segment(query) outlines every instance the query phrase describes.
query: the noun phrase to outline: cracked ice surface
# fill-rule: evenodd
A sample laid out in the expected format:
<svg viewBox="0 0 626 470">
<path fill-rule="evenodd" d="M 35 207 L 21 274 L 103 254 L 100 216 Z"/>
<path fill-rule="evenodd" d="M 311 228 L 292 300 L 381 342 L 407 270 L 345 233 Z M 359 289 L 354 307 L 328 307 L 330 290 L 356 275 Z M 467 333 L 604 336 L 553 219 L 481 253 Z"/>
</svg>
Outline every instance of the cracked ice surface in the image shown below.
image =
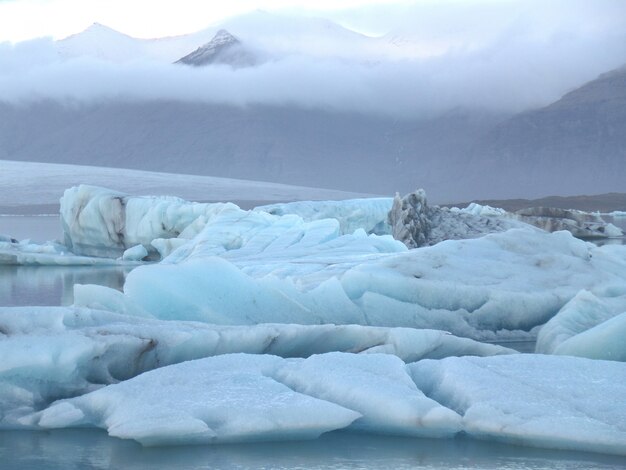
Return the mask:
<svg viewBox="0 0 626 470">
<path fill-rule="evenodd" d="M 626 361 L 626 344 L 624 340 L 626 333 L 626 295 L 605 297 L 601 298 L 587 291 L 581 291 L 541 328 L 538 335 L 536 351 L 540 353 L 573 355 L 598 359 Z"/>
<path fill-rule="evenodd" d="M 82 308 L 52 307 L 18 307 L 0 309 L 0 427 L 28 426 L 25 416 L 47 406 L 55 400 L 84 394 L 106 385 L 127 380 L 152 369 L 195 359 L 232 353 L 268 354 L 286 357 L 307 357 L 313 354 L 341 351 L 360 353 L 364 356 L 382 353 L 395 356 L 405 361 L 470 354 L 485 355 L 515 353 L 509 349 L 456 337 L 441 331 L 365 327 L 354 325 L 292 325 L 218 326 L 192 322 L 157 320 Z"/>
<path fill-rule="evenodd" d="M 300 221 L 286 216 L 261 224 L 256 220 L 270 215 L 248 213 L 236 223 L 230 220 L 231 214 L 222 213 L 197 236 L 157 265 L 139 267 L 127 276 L 124 300 L 159 318 L 196 320 L 224 324 L 247 324 L 271 322 L 304 323 L 349 323 L 380 326 L 400 326 L 446 330 L 458 335 L 484 339 L 533 337 L 532 330 L 547 321 L 581 290 L 586 289 L 601 297 L 626 294 L 626 246 L 598 247 L 576 239 L 567 232 L 547 233 L 535 230 L 518 229 L 470 240 L 448 241 L 431 247 L 408 251 L 398 242 L 387 236 L 368 236 L 362 231 L 338 237 L 336 221 L 326 219 L 309 223 L 305 228 Z"/>
<path fill-rule="evenodd" d="M 450 436 L 460 430 L 460 416 L 425 396 L 415 385 L 408 374 L 404 362 L 394 356 L 377 354 L 365 356 L 341 353 L 330 353 L 305 359 L 285 359 L 268 355 L 228 355 L 191 361 L 150 371 L 137 377 L 82 396 L 57 402 L 31 417 L 33 423 L 45 428 L 92 425 L 107 429 L 110 435 L 134 439 L 146 445 L 163 444 L 223 442 L 258 440 L 315 438 L 323 432 L 349 427 L 401 434 L 439 437 Z"/>
<path fill-rule="evenodd" d="M 508 357 L 475 358 L 471 357 L 425 360 L 409 365 L 413 378 L 418 386 L 426 395 L 463 416 L 463 430 L 472 436 L 516 444 L 550 448 L 594 451 L 626 455 L 626 407 L 622 398 L 626 393 L 626 363 L 602 361 L 570 357 L 521 354 Z"/>
</svg>

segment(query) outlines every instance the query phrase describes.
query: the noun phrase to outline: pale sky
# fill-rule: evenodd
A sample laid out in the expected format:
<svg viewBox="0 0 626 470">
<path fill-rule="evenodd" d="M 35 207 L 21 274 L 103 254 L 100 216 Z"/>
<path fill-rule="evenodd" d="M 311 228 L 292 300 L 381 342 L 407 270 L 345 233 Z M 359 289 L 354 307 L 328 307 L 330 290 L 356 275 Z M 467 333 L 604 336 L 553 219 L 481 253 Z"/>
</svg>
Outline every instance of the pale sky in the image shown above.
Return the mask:
<svg viewBox="0 0 626 470">
<path fill-rule="evenodd" d="M 226 18 L 258 9 L 314 15 L 324 13 L 324 16 L 337 12 L 375 5 L 398 5 L 416 3 L 399 0 L 238 0 L 219 1 L 197 0 L 0 0 L 0 41 L 16 42 L 37 37 L 50 36 L 59 39 L 83 30 L 93 23 L 98 22 L 135 37 L 152 38 L 183 34 L 197 31 Z M 424 4 L 433 3 L 434 0 L 419 0 Z"/>
</svg>

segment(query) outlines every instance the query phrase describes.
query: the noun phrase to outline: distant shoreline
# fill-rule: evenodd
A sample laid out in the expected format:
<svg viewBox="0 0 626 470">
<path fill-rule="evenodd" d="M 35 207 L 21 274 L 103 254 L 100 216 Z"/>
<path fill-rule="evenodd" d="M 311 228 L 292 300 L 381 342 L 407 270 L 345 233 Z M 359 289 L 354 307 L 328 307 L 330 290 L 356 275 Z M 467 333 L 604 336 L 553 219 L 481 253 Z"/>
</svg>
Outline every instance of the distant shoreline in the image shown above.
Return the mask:
<svg viewBox="0 0 626 470">
<path fill-rule="evenodd" d="M 587 212 L 593 212 L 610 213 L 616 211 L 626 211 L 626 193 L 608 193 L 597 195 L 559 196 L 552 196 L 536 199 L 515 199 L 493 200 L 475 200 L 468 202 L 453 204 L 443 204 L 444 207 L 465 207 L 472 202 L 480 204 L 504 209 L 508 211 L 514 211 L 531 207 L 549 207 L 579 210 Z"/>
</svg>

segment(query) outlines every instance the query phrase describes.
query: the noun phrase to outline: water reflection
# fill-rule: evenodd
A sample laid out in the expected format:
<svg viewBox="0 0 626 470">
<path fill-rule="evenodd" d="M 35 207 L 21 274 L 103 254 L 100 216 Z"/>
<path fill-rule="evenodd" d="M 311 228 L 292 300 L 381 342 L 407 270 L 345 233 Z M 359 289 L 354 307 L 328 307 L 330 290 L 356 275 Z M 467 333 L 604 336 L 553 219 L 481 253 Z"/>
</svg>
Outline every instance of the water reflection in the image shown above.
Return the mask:
<svg viewBox="0 0 626 470">
<path fill-rule="evenodd" d="M 80 430 L 58 430 L 49 432 L 11 431 L 0 432 L 0 460 L 5 468 L 38 469 L 45 468 L 50 470 L 63 469 L 170 469 L 175 468 L 198 469 L 347 469 L 459 469 L 463 468 L 500 469 L 623 469 L 623 458 L 597 454 L 536 449 L 485 442 L 463 438 L 438 440 L 362 435 L 339 432 L 327 434 L 315 441 L 156 448 L 144 448 L 133 442 L 108 437 L 103 431 L 84 429 Z"/>
<path fill-rule="evenodd" d="M 127 274 L 134 267 L 104 266 L 0 266 L 0 306 L 48 306 L 69 305 L 73 304 L 73 284 L 97 284 L 121 290 Z"/>
</svg>

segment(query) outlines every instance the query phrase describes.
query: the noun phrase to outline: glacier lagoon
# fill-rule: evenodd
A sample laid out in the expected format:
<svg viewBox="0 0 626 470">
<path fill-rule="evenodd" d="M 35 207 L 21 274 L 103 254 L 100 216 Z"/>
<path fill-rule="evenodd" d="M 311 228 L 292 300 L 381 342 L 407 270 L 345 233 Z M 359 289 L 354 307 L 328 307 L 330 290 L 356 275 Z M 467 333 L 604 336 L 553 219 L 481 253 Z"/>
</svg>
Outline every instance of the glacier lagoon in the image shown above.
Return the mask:
<svg viewBox="0 0 626 470">
<path fill-rule="evenodd" d="M 98 431 L 82 431 L 53 430 L 44 432 L 4 431 L 2 441 L 7 443 L 3 456 L 16 446 L 15 440 L 32 443 L 33 459 L 46 459 L 46 454 L 53 455 L 46 465 L 52 468 L 58 456 L 46 449 L 68 446 L 89 446 L 104 460 L 90 464 L 96 468 L 119 457 L 140 467 L 152 458 L 161 462 L 169 458 L 170 465 L 182 462 L 194 469 L 221 465 L 227 468 L 257 468 L 263 465 L 274 468 L 314 467 L 325 468 L 379 468 L 383 467 L 408 468 L 478 468 L 600 468 L 619 468 L 623 461 L 620 457 L 573 452 L 544 450 L 482 442 L 464 437 L 434 441 L 425 439 L 371 436 L 341 432 L 331 432 L 312 442 L 249 444 L 234 444 L 205 447 L 193 447 L 145 448 L 109 437 Z M 46 304 L 55 305 L 72 303 L 71 286 L 75 283 L 92 283 L 120 289 L 131 267 L 5 267 L 6 278 L 38 278 L 33 273 L 39 272 L 42 279 L 53 272 L 64 273 L 52 277 L 62 278 L 60 302 L 52 299 L 26 302 L 21 305 Z M 76 453 L 73 462 L 65 462 L 64 468 L 84 468 L 90 457 Z M 44 282 L 34 283 L 33 292 L 45 293 Z M 29 462 L 23 461 L 15 465 L 24 467 Z"/>
<path fill-rule="evenodd" d="M 623 468 L 624 460 L 620 457 L 579 452 L 569 452 L 521 447 L 475 440 L 462 437 L 450 440 L 405 438 L 385 436 L 372 436 L 341 432 L 328 433 L 313 441 L 258 443 L 209 446 L 190 446 L 145 448 L 133 442 L 112 438 L 100 430 L 81 429 L 40 432 L 16 431 L 0 431 L 0 457 L 6 469 L 42 469 L 57 470 L 107 469 L 122 468 L 136 470 L 183 468 L 192 470 L 209 469 L 342 469 L 413 469 L 442 470 L 446 469 L 575 470 L 601 469 L 616 470 Z"/>
</svg>

